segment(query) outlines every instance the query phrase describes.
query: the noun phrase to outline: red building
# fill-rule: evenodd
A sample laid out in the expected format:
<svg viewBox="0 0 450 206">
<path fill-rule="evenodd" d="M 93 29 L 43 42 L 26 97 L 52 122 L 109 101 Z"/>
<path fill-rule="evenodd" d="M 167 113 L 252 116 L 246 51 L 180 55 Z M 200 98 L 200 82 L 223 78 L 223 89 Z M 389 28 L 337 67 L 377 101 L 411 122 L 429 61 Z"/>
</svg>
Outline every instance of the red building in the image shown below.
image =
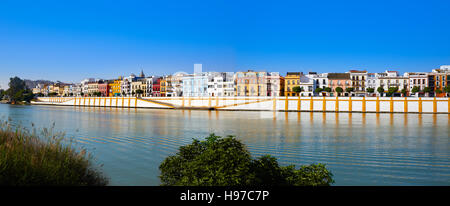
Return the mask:
<svg viewBox="0 0 450 206">
<path fill-rule="evenodd" d="M 109 95 L 109 90 L 110 90 L 109 86 L 107 82 L 103 82 L 105 83 L 99 83 L 98 85 L 98 89 L 101 94 L 101 96 L 106 97 L 110 96 Z"/>
<path fill-rule="evenodd" d="M 153 80 L 152 89 L 152 96 L 155 97 L 161 97 L 160 87 L 161 79 L 162 78 L 158 78 Z"/>
</svg>

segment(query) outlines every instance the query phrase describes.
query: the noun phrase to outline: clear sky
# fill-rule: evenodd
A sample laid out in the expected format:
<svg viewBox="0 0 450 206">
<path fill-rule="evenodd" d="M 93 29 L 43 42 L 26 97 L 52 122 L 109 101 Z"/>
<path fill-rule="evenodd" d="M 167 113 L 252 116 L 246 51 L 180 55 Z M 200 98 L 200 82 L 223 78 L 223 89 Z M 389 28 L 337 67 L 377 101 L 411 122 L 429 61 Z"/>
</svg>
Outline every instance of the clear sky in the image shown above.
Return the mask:
<svg viewBox="0 0 450 206">
<path fill-rule="evenodd" d="M 205 71 L 242 71 L 248 69 L 285 72 L 291 71 L 344 72 L 353 69 L 364 69 L 370 72 L 381 72 L 387 69 L 402 71 L 429 71 L 442 65 L 450 65 L 450 1 L 414 1 L 359 1 L 245 1 L 219 0 L 197 1 L 175 1 L 171 0 L 157 1 L 92 1 L 43 1 L 2 0 L 0 4 L 0 86 L 6 89 L 11 75 L 29 79 L 42 79 L 67 82 L 78 82 L 87 77 L 102 78 L 114 78 L 120 75 L 138 74 L 142 68 L 146 74 L 170 74 L 178 71 L 193 72 L 193 63 L 202 63 Z"/>
</svg>

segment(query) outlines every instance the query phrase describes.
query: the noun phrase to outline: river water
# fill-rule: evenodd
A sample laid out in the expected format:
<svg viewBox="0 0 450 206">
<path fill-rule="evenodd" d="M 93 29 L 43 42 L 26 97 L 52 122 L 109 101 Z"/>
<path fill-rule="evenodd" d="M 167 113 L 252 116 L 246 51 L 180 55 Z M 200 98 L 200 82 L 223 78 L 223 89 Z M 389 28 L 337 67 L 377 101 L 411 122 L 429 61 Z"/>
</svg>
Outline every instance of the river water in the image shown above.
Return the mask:
<svg viewBox="0 0 450 206">
<path fill-rule="evenodd" d="M 25 127 L 47 128 L 54 127 L 54 131 L 64 131 L 67 138 L 73 138 L 78 148 L 85 148 L 94 155 L 96 164 L 102 164 L 102 170 L 111 180 L 111 185 L 159 185 L 159 165 L 167 156 L 175 154 L 180 146 L 191 143 L 193 138 L 202 139 L 212 133 L 223 136 L 234 135 L 246 144 L 253 157 L 268 154 L 275 156 L 282 165 L 293 164 L 297 166 L 314 163 L 325 163 L 334 175 L 335 185 L 450 185 L 450 114 L 389 114 L 359 113 L 283 112 L 261 111 L 255 112 L 188 110 L 102 108 L 61 106 L 21 106 L 0 104 L 0 118 Z"/>
</svg>

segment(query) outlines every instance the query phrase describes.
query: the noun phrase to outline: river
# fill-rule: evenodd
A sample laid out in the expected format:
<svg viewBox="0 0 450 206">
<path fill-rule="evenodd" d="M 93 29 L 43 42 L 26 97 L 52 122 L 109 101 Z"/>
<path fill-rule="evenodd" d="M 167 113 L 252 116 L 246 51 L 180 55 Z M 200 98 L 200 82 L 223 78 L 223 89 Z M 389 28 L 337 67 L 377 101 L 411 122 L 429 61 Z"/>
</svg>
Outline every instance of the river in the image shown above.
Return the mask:
<svg viewBox="0 0 450 206">
<path fill-rule="evenodd" d="M 334 175 L 335 185 L 450 185 L 450 114 L 393 114 L 357 113 L 285 112 L 257 111 L 259 112 L 153 109 L 103 108 L 60 106 L 25 106 L 0 104 L 0 118 L 25 127 L 48 128 L 54 127 L 54 131 L 64 131 L 67 138 L 73 138 L 78 148 L 85 148 L 92 153 L 97 164 L 102 164 L 102 170 L 111 180 L 111 185 L 159 185 L 159 165 L 167 156 L 175 154 L 179 146 L 191 143 L 193 138 L 202 139 L 212 133 L 223 136 L 234 135 L 246 144 L 253 157 L 268 154 L 275 156 L 282 165 L 293 164 L 297 166 L 314 163 L 325 163 Z"/>
</svg>

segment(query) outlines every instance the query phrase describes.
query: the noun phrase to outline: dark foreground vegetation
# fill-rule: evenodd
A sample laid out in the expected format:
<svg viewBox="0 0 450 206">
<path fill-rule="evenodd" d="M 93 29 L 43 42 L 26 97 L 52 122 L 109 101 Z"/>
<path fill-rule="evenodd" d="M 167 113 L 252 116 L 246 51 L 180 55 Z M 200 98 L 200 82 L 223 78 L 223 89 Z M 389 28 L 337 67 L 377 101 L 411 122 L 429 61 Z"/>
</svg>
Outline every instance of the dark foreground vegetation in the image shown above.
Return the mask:
<svg viewBox="0 0 450 206">
<path fill-rule="evenodd" d="M 256 159 L 252 159 L 250 154 L 243 143 L 231 136 L 224 138 L 212 134 L 204 141 L 194 140 L 192 144 L 180 147 L 179 151 L 176 155 L 167 157 L 159 167 L 161 172 L 160 178 L 162 185 L 169 186 L 275 186 L 328 186 L 334 183 L 331 172 L 326 169 L 325 165 L 321 164 L 314 164 L 302 166 L 297 170 L 294 165 L 284 166 L 280 166 L 275 158 L 269 155 L 262 156 Z"/>
<path fill-rule="evenodd" d="M 39 186 L 44 185 L 84 186 L 102 186 L 107 185 L 109 180 L 102 175 L 95 167 L 92 163 L 92 156 L 84 151 L 78 152 L 68 144 L 63 144 L 63 134 L 53 134 L 52 130 L 44 129 L 38 134 L 22 128 L 13 129 L 8 123 L 0 120 L 0 185 L 20 186 L 33 185 Z"/>
</svg>

